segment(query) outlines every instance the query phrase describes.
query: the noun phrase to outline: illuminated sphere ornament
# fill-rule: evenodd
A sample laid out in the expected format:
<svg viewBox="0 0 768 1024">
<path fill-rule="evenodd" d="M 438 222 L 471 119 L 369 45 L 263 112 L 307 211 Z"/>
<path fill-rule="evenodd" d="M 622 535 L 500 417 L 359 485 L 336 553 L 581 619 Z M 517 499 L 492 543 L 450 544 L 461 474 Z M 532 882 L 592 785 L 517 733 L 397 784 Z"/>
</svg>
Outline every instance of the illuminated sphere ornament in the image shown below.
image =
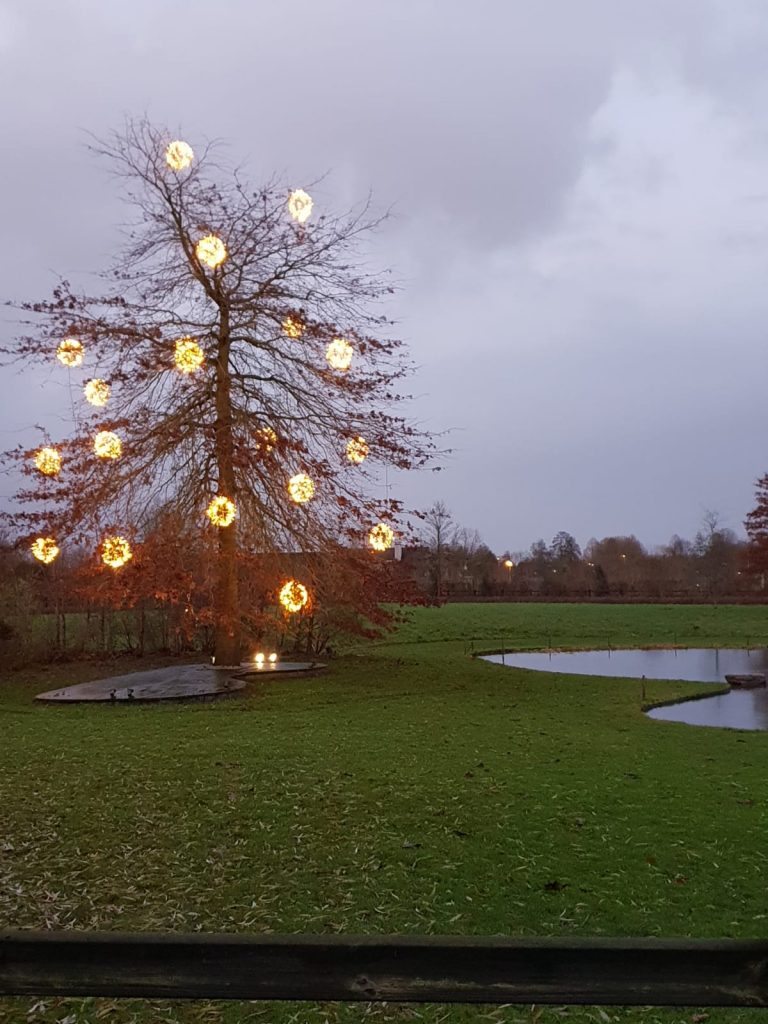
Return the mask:
<svg viewBox="0 0 768 1024">
<path fill-rule="evenodd" d="M 65 366 L 71 368 L 81 366 L 84 356 L 84 349 L 82 344 L 77 338 L 66 338 L 58 345 L 57 352 L 57 357 L 60 363 Z"/>
<path fill-rule="evenodd" d="M 299 318 L 292 316 L 286 316 L 282 322 L 282 329 L 284 334 L 291 339 L 296 340 L 302 336 L 305 327 Z"/>
<path fill-rule="evenodd" d="M 176 367 L 182 374 L 191 374 L 201 368 L 205 360 L 205 355 L 202 349 L 195 339 L 191 337 L 184 337 L 176 340 L 174 358 Z"/>
<path fill-rule="evenodd" d="M 124 537 L 117 535 L 111 535 L 104 538 L 101 547 L 101 558 L 103 563 L 109 567 L 115 569 L 119 569 L 125 565 L 132 559 L 133 555 L 129 542 Z"/>
<path fill-rule="evenodd" d="M 109 384 L 102 379 L 96 378 L 87 381 L 84 386 L 84 394 L 87 401 L 92 405 L 99 407 L 105 406 L 110 397 L 111 389 Z"/>
<path fill-rule="evenodd" d="M 379 523 L 369 531 L 368 540 L 370 545 L 373 550 L 382 552 L 388 550 L 392 545 L 394 541 L 394 531 L 386 523 Z"/>
<path fill-rule="evenodd" d="M 346 451 L 348 459 L 355 464 L 359 464 L 363 462 L 369 453 L 369 447 L 366 441 L 362 437 L 358 436 L 348 440 Z"/>
<path fill-rule="evenodd" d="M 260 669 L 264 667 L 265 656 L 263 652 L 259 652 L 255 654 L 255 659 L 256 666 Z"/>
<path fill-rule="evenodd" d="M 211 234 L 200 239 L 196 245 L 195 252 L 198 260 L 208 266 L 209 268 L 214 269 L 221 265 L 227 258 L 227 250 L 223 241 L 217 235 Z"/>
<path fill-rule="evenodd" d="M 301 583 L 295 580 L 291 579 L 284 584 L 279 593 L 279 601 L 285 611 L 292 614 L 300 611 L 308 604 L 309 598 L 309 594 L 307 588 Z"/>
<path fill-rule="evenodd" d="M 93 448 L 96 455 L 100 458 L 113 460 L 119 458 L 122 454 L 122 442 L 118 435 L 110 431 L 100 431 L 95 435 Z"/>
<path fill-rule="evenodd" d="M 298 504 L 302 504 L 311 500 L 315 492 L 315 485 L 313 481 L 307 474 L 299 473 L 292 477 L 288 482 L 288 490 L 291 500 Z"/>
<path fill-rule="evenodd" d="M 278 440 L 275 431 L 270 427 L 267 426 L 257 429 L 256 433 L 257 437 L 255 444 L 256 451 L 260 452 L 264 454 L 269 454 L 273 449 Z"/>
<path fill-rule="evenodd" d="M 270 664 L 274 666 L 276 663 L 278 659 L 277 653 L 273 652 L 269 654 L 268 660 Z"/>
<path fill-rule="evenodd" d="M 181 140 L 173 140 L 167 147 L 165 153 L 166 162 L 171 169 L 177 172 L 184 170 L 190 166 L 194 157 L 194 152 L 189 144 Z"/>
<path fill-rule="evenodd" d="M 340 338 L 335 338 L 328 346 L 326 350 L 326 359 L 329 365 L 332 369 L 344 371 L 350 367 L 353 356 L 353 347 L 346 339 Z"/>
<path fill-rule="evenodd" d="M 31 552 L 36 559 L 44 564 L 49 564 L 53 562 L 61 551 L 52 537 L 37 537 L 31 545 Z"/>
<path fill-rule="evenodd" d="M 39 472 L 47 476 L 56 476 L 61 471 L 62 463 L 61 456 L 57 449 L 50 447 L 43 447 L 37 451 L 34 457 L 35 465 Z"/>
<path fill-rule="evenodd" d="M 299 224 L 303 224 L 307 221 L 311 214 L 313 206 L 313 200 L 304 190 L 299 189 L 291 192 L 288 201 L 288 209 L 291 217 Z"/>
<path fill-rule="evenodd" d="M 236 507 L 234 501 L 223 495 L 217 495 L 210 503 L 206 511 L 206 514 L 212 524 L 218 527 L 224 528 L 230 526 L 234 520 L 236 515 Z"/>
</svg>

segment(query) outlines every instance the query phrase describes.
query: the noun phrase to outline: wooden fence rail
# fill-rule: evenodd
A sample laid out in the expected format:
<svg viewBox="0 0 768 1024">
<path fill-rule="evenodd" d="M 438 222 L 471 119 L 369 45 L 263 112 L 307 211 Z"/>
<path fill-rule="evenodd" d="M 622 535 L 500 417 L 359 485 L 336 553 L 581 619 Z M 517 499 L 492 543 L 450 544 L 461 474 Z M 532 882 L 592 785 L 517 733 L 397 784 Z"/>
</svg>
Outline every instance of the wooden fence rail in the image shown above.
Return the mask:
<svg viewBox="0 0 768 1024">
<path fill-rule="evenodd" d="M 693 1006 L 768 1006 L 768 940 L 522 939 L 460 937 L 363 937 L 140 934 L 18 931 L 0 933 L 0 995 L 73 996 L 192 999 L 385 1001 Z"/>
</svg>

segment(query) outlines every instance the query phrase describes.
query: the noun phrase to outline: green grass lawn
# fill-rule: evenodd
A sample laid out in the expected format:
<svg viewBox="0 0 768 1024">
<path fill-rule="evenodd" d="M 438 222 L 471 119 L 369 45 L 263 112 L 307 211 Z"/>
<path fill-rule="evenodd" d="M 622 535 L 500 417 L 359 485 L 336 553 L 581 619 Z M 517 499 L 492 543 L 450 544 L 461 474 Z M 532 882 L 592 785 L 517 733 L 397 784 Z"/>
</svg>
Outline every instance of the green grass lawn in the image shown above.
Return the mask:
<svg viewBox="0 0 768 1024">
<path fill-rule="evenodd" d="M 768 610 L 760 607 L 537 605 L 454 605 L 416 611 L 390 642 L 355 648 L 315 680 L 259 680 L 242 700 L 170 706 L 36 706 L 31 698 L 42 689 L 128 670 L 128 662 L 34 669 L 5 676 L 0 687 L 0 927 L 203 931 L 451 934 L 568 936 L 613 935 L 768 936 L 768 734 L 694 728 L 646 719 L 640 709 L 640 683 L 524 672 L 471 660 L 467 648 L 678 644 L 704 646 L 758 644 L 768 637 Z M 148 1003 L 95 1000 L 0 1000 L 2 1022 L 231 1022 L 466 1021 L 693 1021 L 693 1011 L 351 1005 Z M 697 684 L 645 682 L 648 700 L 699 692 Z M 754 1011 L 711 1011 L 707 1021 L 755 1021 Z"/>
</svg>

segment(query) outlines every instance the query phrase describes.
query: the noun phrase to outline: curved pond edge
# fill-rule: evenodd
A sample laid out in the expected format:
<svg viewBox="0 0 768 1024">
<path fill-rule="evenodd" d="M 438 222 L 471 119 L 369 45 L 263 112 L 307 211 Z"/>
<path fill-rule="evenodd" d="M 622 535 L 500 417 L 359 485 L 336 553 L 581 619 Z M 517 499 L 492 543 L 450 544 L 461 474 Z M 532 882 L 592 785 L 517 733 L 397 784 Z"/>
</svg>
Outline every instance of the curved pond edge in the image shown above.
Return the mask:
<svg viewBox="0 0 768 1024">
<path fill-rule="evenodd" d="M 611 650 L 689 650 L 687 646 L 676 644 L 668 645 L 654 644 L 630 647 L 610 648 L 554 647 L 550 648 L 532 647 L 517 648 L 513 650 L 496 648 L 473 651 L 469 657 L 475 659 L 482 659 L 490 655 L 511 655 L 529 653 L 569 653 Z M 661 700 L 642 703 L 639 709 L 643 715 L 654 709 L 725 695 L 731 692 L 731 687 L 727 684 L 700 682 L 688 680 L 653 680 L 653 682 L 669 682 L 686 683 L 694 687 L 707 687 L 704 690 Z M 633 677 L 611 676 L 583 676 L 591 680 L 620 681 L 631 683 L 640 683 L 644 681 Z M 515 666 L 501 664 L 501 668 L 513 668 L 518 671 L 529 672 L 540 675 L 568 675 L 573 673 L 555 672 L 542 669 L 519 668 Z M 652 721 L 668 725 L 687 725 L 687 723 L 673 722 L 662 719 L 648 719 Z M 711 647 L 706 649 L 716 650 L 724 648 Z M 719 726 L 708 726 L 712 728 L 730 728 Z M 752 731 L 735 729 L 732 731 Z M 697 728 L 702 726 L 691 726 Z"/>
</svg>

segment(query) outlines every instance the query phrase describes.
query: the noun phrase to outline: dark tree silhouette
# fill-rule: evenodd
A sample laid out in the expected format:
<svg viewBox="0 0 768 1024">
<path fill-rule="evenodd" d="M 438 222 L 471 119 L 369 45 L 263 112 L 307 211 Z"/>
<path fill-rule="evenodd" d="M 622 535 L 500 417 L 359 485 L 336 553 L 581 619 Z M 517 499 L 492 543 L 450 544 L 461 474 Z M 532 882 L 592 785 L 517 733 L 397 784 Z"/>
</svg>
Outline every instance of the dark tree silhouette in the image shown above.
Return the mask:
<svg viewBox="0 0 768 1024">
<path fill-rule="evenodd" d="M 748 567 L 750 572 L 762 575 L 768 571 L 768 474 L 764 474 L 756 481 L 755 506 L 747 515 L 744 524 L 749 539 L 748 556 Z"/>
</svg>

